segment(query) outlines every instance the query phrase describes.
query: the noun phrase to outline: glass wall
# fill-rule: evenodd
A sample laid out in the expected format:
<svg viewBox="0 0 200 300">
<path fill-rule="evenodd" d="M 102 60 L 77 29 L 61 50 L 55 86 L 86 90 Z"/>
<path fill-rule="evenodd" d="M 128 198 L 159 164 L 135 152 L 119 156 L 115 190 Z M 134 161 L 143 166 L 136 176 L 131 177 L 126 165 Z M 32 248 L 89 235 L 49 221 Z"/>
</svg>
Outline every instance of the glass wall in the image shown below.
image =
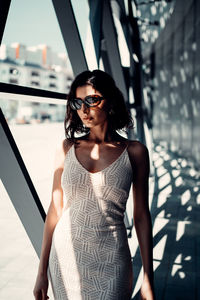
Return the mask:
<svg viewBox="0 0 200 300">
<path fill-rule="evenodd" d="M 72 68 L 64 44 L 53 6 L 51 0 L 38 1 L 12 0 L 0 49 L 0 82 L 67 94 L 73 77 Z M 40 200 L 46 212 L 48 208 L 51 198 L 52 183 L 55 152 L 64 137 L 64 127 L 63 123 L 65 112 L 66 101 L 58 99 L 48 99 L 7 93 L 0 93 L 0 106 L 7 121 L 12 134 Z M 6 190 L 2 181 L 0 179 L 0 236 L 1 240 L 0 263 L 0 299 L 33 299 L 33 289 L 36 277 L 39 260 L 36 253 Z M 51 290 L 48 295 L 53 299 Z"/>
<path fill-rule="evenodd" d="M 164 141 L 172 151 L 175 151 L 188 158 L 191 158 L 199 167 L 200 155 L 200 125 L 199 76 L 200 60 L 199 56 L 200 42 L 199 34 L 200 18 L 200 5 L 199 1 L 185 1 L 177 1 L 172 16 L 156 41 L 149 57 L 151 68 L 151 76 L 150 81 L 151 91 L 153 98 L 153 133 L 155 141 Z"/>
<path fill-rule="evenodd" d="M 71 66 L 53 6 L 51 0 L 38 1 L 12 0 L 11 3 L 0 50 L 0 82 L 13 84 L 28 87 L 56 92 L 68 93 L 73 78 L 73 74 Z M 64 106 L 58 107 L 54 104 L 50 105 L 37 102 L 32 103 L 24 101 L 9 101 L 1 96 L 0 103 L 8 120 L 17 123 L 43 122 L 46 121 L 59 121 L 63 120 L 64 112 Z"/>
<path fill-rule="evenodd" d="M 0 179 L 0 236 L 1 240 L 0 263 L 0 299 L 6 299 L 13 298 L 21 300 L 24 299 L 33 299 L 32 292 L 36 277 L 39 260 L 28 236 L 18 216 L 6 190 Z M 64 128 L 63 123 L 59 122 L 48 123 L 47 121 L 42 123 L 28 124 L 10 124 L 9 126 L 16 143 L 24 162 L 35 188 L 41 202 L 46 212 L 50 203 L 52 186 L 55 151 L 62 141 L 64 134 Z M 32 215 L 32 212 L 28 212 L 26 206 L 23 213 Z M 52 300 L 53 298 L 50 289 L 49 295 Z M 12 100 L 11 103 L 16 103 L 16 100 Z"/>
</svg>

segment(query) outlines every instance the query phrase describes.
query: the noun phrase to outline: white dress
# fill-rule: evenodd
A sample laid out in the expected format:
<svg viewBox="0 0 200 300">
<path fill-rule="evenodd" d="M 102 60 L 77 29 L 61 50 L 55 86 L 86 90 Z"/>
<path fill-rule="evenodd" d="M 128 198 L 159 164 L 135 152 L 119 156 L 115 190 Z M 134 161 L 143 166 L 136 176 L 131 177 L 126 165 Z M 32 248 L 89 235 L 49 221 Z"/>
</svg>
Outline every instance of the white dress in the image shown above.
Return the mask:
<svg viewBox="0 0 200 300">
<path fill-rule="evenodd" d="M 112 163 L 101 171 L 94 173 L 87 171 L 76 158 L 75 149 L 74 144 L 69 150 L 65 158 L 64 167 L 61 180 L 64 193 L 65 194 L 63 214 L 56 226 L 53 235 L 49 261 L 48 275 L 52 285 L 55 300 L 125 300 L 131 298 L 131 287 L 132 269 L 131 258 L 128 243 L 126 229 L 124 223 L 124 214 L 132 180 L 132 168 L 129 159 L 127 149 Z"/>
</svg>

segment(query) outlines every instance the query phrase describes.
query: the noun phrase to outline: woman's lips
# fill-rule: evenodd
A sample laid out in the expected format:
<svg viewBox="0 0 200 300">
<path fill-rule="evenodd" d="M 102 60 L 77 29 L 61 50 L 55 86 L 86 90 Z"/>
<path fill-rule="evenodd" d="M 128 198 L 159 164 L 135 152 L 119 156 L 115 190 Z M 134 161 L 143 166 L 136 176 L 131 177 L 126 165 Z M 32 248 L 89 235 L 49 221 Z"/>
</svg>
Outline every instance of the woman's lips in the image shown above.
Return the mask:
<svg viewBox="0 0 200 300">
<path fill-rule="evenodd" d="M 89 121 L 93 119 L 92 117 L 86 117 L 82 119 L 85 121 Z"/>
</svg>

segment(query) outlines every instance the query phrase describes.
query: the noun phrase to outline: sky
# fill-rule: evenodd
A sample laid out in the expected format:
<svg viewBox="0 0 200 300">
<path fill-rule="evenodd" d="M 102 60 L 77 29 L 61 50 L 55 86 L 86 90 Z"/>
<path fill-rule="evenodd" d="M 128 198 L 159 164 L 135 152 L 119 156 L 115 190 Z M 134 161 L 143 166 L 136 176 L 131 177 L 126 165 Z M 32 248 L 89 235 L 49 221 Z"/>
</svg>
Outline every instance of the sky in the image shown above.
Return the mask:
<svg viewBox="0 0 200 300">
<path fill-rule="evenodd" d="M 2 44 L 8 45 L 15 42 L 19 42 L 27 46 L 35 46 L 39 44 L 45 44 L 51 47 L 53 51 L 58 52 L 67 52 L 64 44 L 59 26 L 57 20 L 53 5 L 51 0 L 12 0 L 3 37 Z M 84 37 L 86 30 L 87 24 L 86 17 L 88 13 L 87 4 L 87 0 L 72 0 L 72 3 L 78 24 L 82 39 L 84 42 Z"/>
</svg>

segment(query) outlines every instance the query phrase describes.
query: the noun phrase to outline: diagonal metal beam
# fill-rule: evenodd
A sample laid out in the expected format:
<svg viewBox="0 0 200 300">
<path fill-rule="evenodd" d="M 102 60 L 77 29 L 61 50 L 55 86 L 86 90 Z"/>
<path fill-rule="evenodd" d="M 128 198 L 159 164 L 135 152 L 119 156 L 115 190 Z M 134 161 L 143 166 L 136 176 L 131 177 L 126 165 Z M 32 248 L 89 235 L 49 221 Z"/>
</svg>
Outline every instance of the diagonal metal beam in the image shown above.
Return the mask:
<svg viewBox="0 0 200 300">
<path fill-rule="evenodd" d="M 19 151 L 12 135 L 6 121 L 0 108 L 0 177 L 7 192 L 27 233 L 34 248 L 39 257 L 40 254 L 42 241 L 42 235 L 44 222 L 46 214 L 40 201 L 38 196 Z"/>
<path fill-rule="evenodd" d="M 52 0 L 53 5 L 55 10 L 63 38 L 67 51 L 72 67 L 74 75 L 78 75 L 79 73 L 88 69 L 88 67 L 80 37 L 75 18 L 72 6 L 70 0 Z"/>
<path fill-rule="evenodd" d="M 121 64 L 121 62 L 119 50 L 118 46 L 116 29 L 115 29 L 113 17 L 110 4 L 110 1 L 106 0 L 104 0 L 103 11 L 103 25 L 102 23 L 103 35 L 105 40 L 105 44 L 107 52 L 109 62 L 112 73 L 113 78 L 114 78 L 117 85 L 123 93 L 124 97 L 127 102 L 128 96 L 128 95 L 124 78 L 123 71 Z"/>
<path fill-rule="evenodd" d="M 8 14 L 10 6 L 11 0 L 1 0 L 0 3 L 0 46 L 1 44 L 1 43 L 5 27 Z"/>
<path fill-rule="evenodd" d="M 101 47 L 102 31 L 102 17 L 103 1 L 101 0 L 89 0 L 90 12 L 90 21 L 91 27 L 94 43 L 95 51 L 98 65 L 99 67 L 99 63 L 101 51 Z"/>
<path fill-rule="evenodd" d="M 31 96 L 36 97 L 40 97 L 57 99 L 61 99 L 66 100 L 67 96 L 65 93 L 62 93 L 45 90 L 28 87 L 17 85 L 6 83 L 1 83 L 0 81 L 0 92 L 3 93 L 15 94 Z"/>
</svg>

